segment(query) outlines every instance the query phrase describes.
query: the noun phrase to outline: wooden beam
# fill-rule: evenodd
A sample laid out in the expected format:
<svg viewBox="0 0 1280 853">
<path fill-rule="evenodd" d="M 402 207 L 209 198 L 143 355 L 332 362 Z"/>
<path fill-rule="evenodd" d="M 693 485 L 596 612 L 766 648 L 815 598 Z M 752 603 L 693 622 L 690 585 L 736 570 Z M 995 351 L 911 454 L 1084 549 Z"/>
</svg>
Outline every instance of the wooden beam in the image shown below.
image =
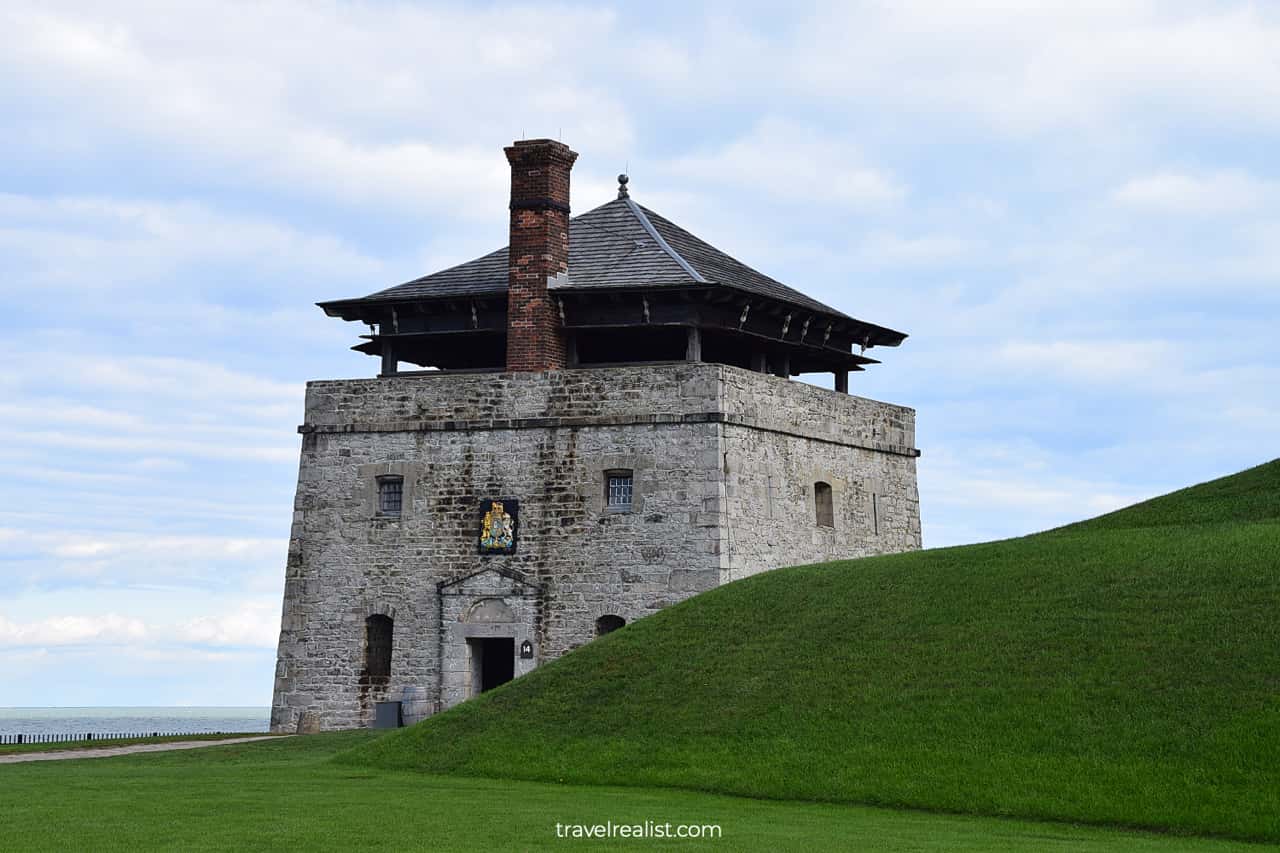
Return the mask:
<svg viewBox="0 0 1280 853">
<path fill-rule="evenodd" d="M 834 379 L 835 391 L 843 393 L 848 393 L 849 389 L 849 370 L 839 370 L 834 372 Z"/>
<path fill-rule="evenodd" d="M 686 360 L 692 362 L 702 362 L 702 342 L 701 329 L 696 326 L 688 327 L 687 347 L 686 352 Z"/>
<path fill-rule="evenodd" d="M 398 362 L 394 350 L 394 342 L 384 338 L 381 342 L 382 346 L 381 359 L 381 375 L 388 376 L 397 374 Z"/>
</svg>

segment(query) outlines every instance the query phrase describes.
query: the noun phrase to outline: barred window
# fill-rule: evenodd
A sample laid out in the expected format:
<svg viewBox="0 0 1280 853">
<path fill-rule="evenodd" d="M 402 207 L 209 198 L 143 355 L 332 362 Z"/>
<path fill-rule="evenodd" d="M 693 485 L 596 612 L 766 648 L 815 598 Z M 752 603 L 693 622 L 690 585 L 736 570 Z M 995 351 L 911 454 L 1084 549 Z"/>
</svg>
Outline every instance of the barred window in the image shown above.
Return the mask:
<svg viewBox="0 0 1280 853">
<path fill-rule="evenodd" d="M 606 508 L 615 511 L 630 511 L 633 503 L 633 473 L 629 471 L 608 471 L 606 475 Z"/>
<path fill-rule="evenodd" d="M 378 478 L 378 514 L 386 516 L 400 516 L 402 512 L 403 486 L 403 478 L 398 476 Z"/>
</svg>

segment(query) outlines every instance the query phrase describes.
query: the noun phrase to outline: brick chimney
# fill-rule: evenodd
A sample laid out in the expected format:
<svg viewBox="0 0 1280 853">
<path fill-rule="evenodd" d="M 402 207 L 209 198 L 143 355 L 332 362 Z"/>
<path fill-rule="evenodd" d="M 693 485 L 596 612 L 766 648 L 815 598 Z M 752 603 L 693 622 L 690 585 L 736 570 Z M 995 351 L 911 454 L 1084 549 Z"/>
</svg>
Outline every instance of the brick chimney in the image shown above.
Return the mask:
<svg viewBox="0 0 1280 853">
<path fill-rule="evenodd" d="M 504 149 L 512 170 L 510 212 L 508 325 L 507 334 L 507 371 L 561 370 L 566 364 L 566 343 L 558 310 L 548 292 L 548 281 L 568 273 L 570 172 L 578 155 L 561 143 L 546 139 L 517 141 Z"/>
</svg>

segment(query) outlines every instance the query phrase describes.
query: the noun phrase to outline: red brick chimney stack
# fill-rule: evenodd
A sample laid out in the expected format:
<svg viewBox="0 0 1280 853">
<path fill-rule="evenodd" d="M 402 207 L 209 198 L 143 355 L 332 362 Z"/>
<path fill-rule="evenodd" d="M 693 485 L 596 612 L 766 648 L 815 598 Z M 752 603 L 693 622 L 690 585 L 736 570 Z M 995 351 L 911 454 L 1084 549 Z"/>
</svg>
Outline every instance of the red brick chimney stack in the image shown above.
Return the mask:
<svg viewBox="0 0 1280 853">
<path fill-rule="evenodd" d="M 509 273 L 507 349 L 507 371 L 526 371 L 561 369 L 566 365 L 566 343 L 558 310 L 548 291 L 548 280 L 568 273 L 570 172 L 578 155 L 561 143 L 546 139 L 517 141 L 504 150 L 512 169 L 510 211 Z"/>
</svg>

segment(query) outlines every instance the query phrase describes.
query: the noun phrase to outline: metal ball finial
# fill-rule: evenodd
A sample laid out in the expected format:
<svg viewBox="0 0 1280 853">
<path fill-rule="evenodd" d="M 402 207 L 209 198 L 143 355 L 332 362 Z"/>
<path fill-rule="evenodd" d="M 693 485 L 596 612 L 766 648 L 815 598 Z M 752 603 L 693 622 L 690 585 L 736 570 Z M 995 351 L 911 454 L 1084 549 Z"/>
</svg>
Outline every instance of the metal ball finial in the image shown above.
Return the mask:
<svg viewBox="0 0 1280 853">
<path fill-rule="evenodd" d="M 629 179 L 626 173 L 619 174 L 617 179 L 619 184 L 618 194 L 618 198 L 625 198 L 629 195 L 627 187 Z"/>
</svg>

